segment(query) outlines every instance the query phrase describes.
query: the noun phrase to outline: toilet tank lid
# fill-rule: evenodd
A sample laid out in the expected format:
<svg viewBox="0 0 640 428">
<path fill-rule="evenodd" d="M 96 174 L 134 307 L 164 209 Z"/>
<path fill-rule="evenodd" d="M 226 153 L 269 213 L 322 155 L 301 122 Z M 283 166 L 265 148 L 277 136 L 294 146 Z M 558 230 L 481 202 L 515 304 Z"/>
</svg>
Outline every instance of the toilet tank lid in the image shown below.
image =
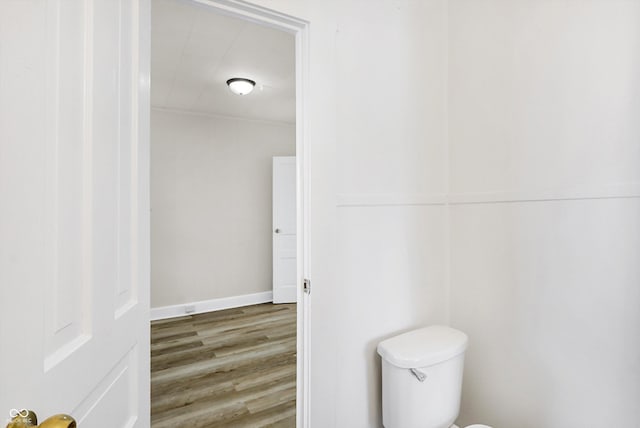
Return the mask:
<svg viewBox="0 0 640 428">
<path fill-rule="evenodd" d="M 451 327 L 436 325 L 413 330 L 385 340 L 379 343 L 377 350 L 381 357 L 396 367 L 407 368 L 427 367 L 450 359 L 464 352 L 467 346 L 468 340 L 467 335 Z"/>
</svg>

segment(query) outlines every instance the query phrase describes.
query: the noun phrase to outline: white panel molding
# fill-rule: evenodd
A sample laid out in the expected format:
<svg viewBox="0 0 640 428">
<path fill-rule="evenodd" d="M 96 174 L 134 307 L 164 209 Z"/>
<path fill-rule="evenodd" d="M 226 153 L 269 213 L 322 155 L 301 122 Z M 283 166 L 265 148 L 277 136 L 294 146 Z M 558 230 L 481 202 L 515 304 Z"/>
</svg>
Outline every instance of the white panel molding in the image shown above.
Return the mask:
<svg viewBox="0 0 640 428">
<path fill-rule="evenodd" d="M 625 183 L 611 185 L 576 187 L 561 187 L 549 189 L 540 189 L 524 191 L 502 191 L 441 194 L 399 193 L 378 194 L 358 193 L 340 193 L 336 195 L 336 207 L 362 207 L 452 205 L 499 203 L 565 200 L 626 198 L 640 198 L 640 183 Z"/>
<path fill-rule="evenodd" d="M 135 345 L 108 373 L 88 397 L 72 412 L 78 420 L 79 424 L 86 424 L 92 426 L 109 418 L 113 418 L 114 412 L 113 402 L 130 402 L 137 394 L 137 367 L 138 349 Z M 110 421 L 118 428 L 132 428 L 138 419 L 137 408 L 127 405 L 129 414 L 119 414 L 115 417 L 118 422 Z M 119 408 L 125 408 L 124 404 Z"/>
<path fill-rule="evenodd" d="M 208 300 L 160 307 L 156 308 L 151 308 L 150 317 L 152 321 L 208 312 L 271 302 L 273 301 L 273 291 L 263 292 Z"/>
<path fill-rule="evenodd" d="M 140 56 L 139 39 L 132 36 L 139 33 L 139 18 L 136 2 L 129 5 L 130 15 L 121 11 L 119 18 L 119 52 L 118 83 L 121 92 L 125 92 L 127 96 L 118 98 L 118 108 L 120 115 L 128 120 L 118 120 L 118 180 L 117 189 L 118 207 L 117 276 L 115 293 L 116 297 L 115 319 L 119 318 L 137 305 L 138 277 L 137 266 L 139 262 L 138 257 L 138 225 L 139 216 L 137 200 L 139 195 L 137 185 L 140 180 L 139 171 L 139 154 L 140 150 L 139 127 L 139 117 L 130 113 L 138 111 L 139 107 L 138 91 L 136 89 L 136 82 L 139 78 Z M 129 57 L 134 59 L 128 67 L 125 66 Z"/>
<path fill-rule="evenodd" d="M 640 197 L 640 183 L 626 183 L 624 184 L 605 185 L 599 186 L 571 187 L 561 187 L 550 189 L 545 189 L 513 192 L 507 191 L 483 192 L 459 193 L 453 193 L 449 195 L 449 204 L 454 205 L 479 204 L 523 202 L 553 201 L 595 199 L 603 199 L 636 198 Z"/>
<path fill-rule="evenodd" d="M 336 207 L 369 207 L 392 206 L 415 206 L 444 205 L 447 203 L 447 196 L 443 194 L 409 193 L 381 193 L 377 194 L 359 193 L 341 193 L 336 195 Z"/>
<path fill-rule="evenodd" d="M 44 362 L 44 372 L 46 373 L 75 353 L 79 351 L 82 347 L 90 341 L 92 337 L 90 334 L 81 334 L 63 345 L 45 357 Z"/>
<path fill-rule="evenodd" d="M 46 298 L 52 303 L 45 306 L 47 339 L 44 366 L 46 372 L 87 342 L 90 311 L 85 309 L 90 301 L 84 287 L 90 280 L 90 258 L 86 250 L 90 248 L 91 206 L 91 150 L 90 117 L 86 107 L 91 101 L 91 93 L 88 87 L 91 81 L 90 70 L 87 66 L 90 53 L 88 23 L 90 10 L 86 2 L 76 7 L 58 0 L 47 3 L 46 45 L 47 49 L 46 63 L 47 73 L 45 84 L 47 101 L 45 109 L 46 145 L 45 171 L 47 176 L 45 208 L 47 212 L 47 228 L 50 232 L 45 237 L 45 244 L 48 250 L 48 274 L 50 283 Z"/>
</svg>

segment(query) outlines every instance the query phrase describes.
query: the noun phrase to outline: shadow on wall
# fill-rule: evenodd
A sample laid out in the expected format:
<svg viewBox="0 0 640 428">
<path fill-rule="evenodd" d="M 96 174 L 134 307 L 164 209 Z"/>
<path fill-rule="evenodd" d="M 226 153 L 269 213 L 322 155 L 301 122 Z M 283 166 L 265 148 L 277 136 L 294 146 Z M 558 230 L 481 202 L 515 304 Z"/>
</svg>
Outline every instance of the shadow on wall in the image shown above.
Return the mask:
<svg viewBox="0 0 640 428">
<path fill-rule="evenodd" d="M 386 339 L 394 336 L 396 334 L 390 334 L 368 342 L 365 347 L 364 356 L 367 363 L 367 390 L 369 395 L 368 400 L 368 416 L 369 414 L 368 426 L 373 427 L 378 426 L 382 427 L 382 395 L 381 364 L 381 358 L 377 352 L 377 347 L 378 343 Z"/>
</svg>

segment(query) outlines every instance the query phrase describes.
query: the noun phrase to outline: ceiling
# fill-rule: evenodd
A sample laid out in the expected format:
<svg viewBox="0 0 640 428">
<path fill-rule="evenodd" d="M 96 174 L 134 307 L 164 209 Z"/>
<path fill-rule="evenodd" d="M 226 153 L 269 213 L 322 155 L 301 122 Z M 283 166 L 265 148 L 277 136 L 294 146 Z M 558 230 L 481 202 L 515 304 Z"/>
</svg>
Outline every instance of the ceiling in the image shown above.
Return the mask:
<svg viewBox="0 0 640 428">
<path fill-rule="evenodd" d="M 292 34 L 220 14 L 206 7 L 190 1 L 178 0 L 152 0 L 151 60 L 151 107 L 186 111 L 199 113 L 295 123 L 295 40 Z M 256 89 L 246 96 L 235 95 L 227 87 L 226 80 L 233 77 L 244 77 L 256 81 Z"/>
</svg>

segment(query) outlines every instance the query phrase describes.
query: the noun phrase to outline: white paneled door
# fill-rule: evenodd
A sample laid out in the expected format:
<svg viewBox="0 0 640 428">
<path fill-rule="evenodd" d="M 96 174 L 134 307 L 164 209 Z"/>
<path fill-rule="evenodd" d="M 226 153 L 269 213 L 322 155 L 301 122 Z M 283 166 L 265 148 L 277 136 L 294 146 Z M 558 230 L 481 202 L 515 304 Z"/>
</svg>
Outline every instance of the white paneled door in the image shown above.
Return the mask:
<svg viewBox="0 0 640 428">
<path fill-rule="evenodd" d="M 273 303 L 293 303 L 297 301 L 296 271 L 297 265 L 296 260 L 297 244 L 296 235 L 296 156 L 273 157 L 273 246 Z"/>
<path fill-rule="evenodd" d="M 149 81 L 148 66 L 149 0 L 1 0 L 0 9 L 0 427 L 5 425 L 11 409 L 33 408 L 41 420 L 55 413 L 68 413 L 77 419 L 81 428 L 149 427 L 149 348 L 148 125 Z"/>
</svg>

